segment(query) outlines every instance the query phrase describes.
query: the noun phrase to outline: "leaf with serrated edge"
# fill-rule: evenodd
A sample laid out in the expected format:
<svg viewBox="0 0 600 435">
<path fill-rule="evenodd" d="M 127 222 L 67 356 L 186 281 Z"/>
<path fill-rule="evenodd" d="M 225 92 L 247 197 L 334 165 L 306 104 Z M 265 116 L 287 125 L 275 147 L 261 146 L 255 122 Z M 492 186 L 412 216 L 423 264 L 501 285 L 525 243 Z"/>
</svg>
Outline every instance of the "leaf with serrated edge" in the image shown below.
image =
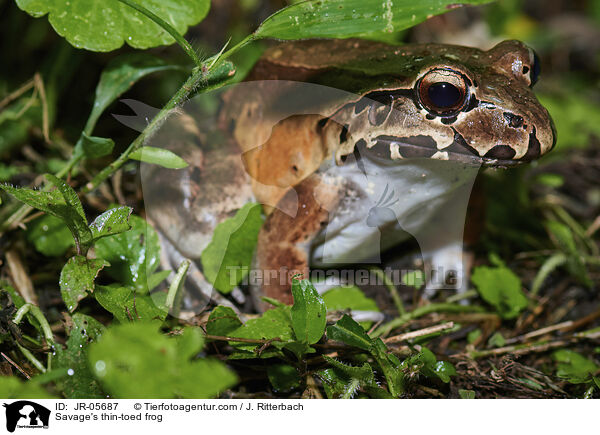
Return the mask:
<svg viewBox="0 0 600 435">
<path fill-rule="evenodd" d="M 144 321 L 149 322 L 153 320 L 165 320 L 167 312 L 166 308 L 159 303 L 157 296 L 152 297 L 147 294 L 139 294 L 133 288 L 121 286 L 117 283 L 106 286 L 97 285 L 93 295 L 103 308 L 112 313 L 114 317 L 122 323 L 126 323 L 132 321 Z"/>
<path fill-rule="evenodd" d="M 233 331 L 242 326 L 242 323 L 232 308 L 221 306 L 217 306 L 210 314 L 206 327 L 207 334 L 219 336 L 228 336 Z"/>
<path fill-rule="evenodd" d="M 105 390 L 115 398 L 131 398 L 142 399 L 147 397 L 166 399 L 182 398 L 191 399 L 212 398 L 236 383 L 236 375 L 220 361 L 196 357 L 202 348 L 201 332 L 194 328 L 190 331 L 184 330 L 183 335 L 175 338 L 169 338 L 158 331 L 155 325 L 142 322 L 134 322 L 120 325 L 114 325 L 107 329 L 101 340 L 91 345 L 88 358 L 90 366 Z"/>
<path fill-rule="evenodd" d="M 103 325 L 92 317 L 79 313 L 75 313 L 71 320 L 66 349 L 57 350 L 57 360 L 54 366 L 69 369 L 68 375 L 56 383 L 61 386 L 60 390 L 68 399 L 98 398 L 98 399 L 106 397 L 97 381 L 94 377 L 88 365 L 87 360 L 88 348 L 90 344 L 97 341 L 101 336 L 105 329 Z"/>
<path fill-rule="evenodd" d="M 358 348 L 369 351 L 372 347 L 372 340 L 360 325 L 350 317 L 345 315 L 335 324 L 327 327 L 327 333 L 328 339 L 339 341 Z"/>
<path fill-rule="evenodd" d="M 129 224 L 129 218 L 133 210 L 131 207 L 123 206 L 119 206 L 108 210 L 97 217 L 89 226 L 94 240 L 107 236 L 120 233 L 127 231 L 131 228 Z"/>
<path fill-rule="evenodd" d="M 107 260 L 112 265 L 106 269 L 106 273 L 121 283 L 133 286 L 140 292 L 148 293 L 148 276 L 151 276 L 158 266 L 160 257 L 160 245 L 156 231 L 145 220 L 138 216 L 132 215 L 129 221 L 131 230 L 101 238 L 95 242 L 96 255 Z"/>
<path fill-rule="evenodd" d="M 64 266 L 61 272 L 59 281 L 62 298 L 69 311 L 72 312 L 77 308 L 79 302 L 94 291 L 94 281 L 100 271 L 110 263 L 102 259 L 88 259 L 82 256 L 75 256 L 70 258 Z"/>
</svg>

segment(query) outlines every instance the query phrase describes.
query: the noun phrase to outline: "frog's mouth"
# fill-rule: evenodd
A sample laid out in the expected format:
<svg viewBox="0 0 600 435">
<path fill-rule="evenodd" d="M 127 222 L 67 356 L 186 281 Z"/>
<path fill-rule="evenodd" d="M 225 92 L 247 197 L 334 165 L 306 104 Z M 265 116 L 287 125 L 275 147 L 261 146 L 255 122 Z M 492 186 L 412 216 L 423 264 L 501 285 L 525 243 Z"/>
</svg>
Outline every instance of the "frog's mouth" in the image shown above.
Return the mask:
<svg viewBox="0 0 600 435">
<path fill-rule="evenodd" d="M 435 140 L 428 136 L 421 135 L 408 137 L 378 136 L 375 140 L 375 145 L 368 148 L 368 152 L 377 158 L 397 160 L 400 159 L 423 158 L 452 161 L 472 166 L 503 167 L 517 166 L 527 161 L 526 159 L 511 159 L 483 156 L 479 156 L 474 148 L 470 147 L 460 135 L 455 136 L 454 142 L 450 145 L 442 149 L 437 148 Z M 498 145 L 494 149 L 501 154 L 504 150 L 505 154 L 510 154 L 512 149 L 507 145 Z"/>
</svg>

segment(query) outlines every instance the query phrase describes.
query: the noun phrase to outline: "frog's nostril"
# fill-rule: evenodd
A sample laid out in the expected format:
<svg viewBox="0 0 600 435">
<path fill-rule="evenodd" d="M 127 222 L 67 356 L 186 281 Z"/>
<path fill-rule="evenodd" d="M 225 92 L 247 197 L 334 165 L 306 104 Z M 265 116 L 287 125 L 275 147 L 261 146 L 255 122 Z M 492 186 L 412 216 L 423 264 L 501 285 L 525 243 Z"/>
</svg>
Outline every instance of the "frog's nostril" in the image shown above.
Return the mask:
<svg viewBox="0 0 600 435">
<path fill-rule="evenodd" d="M 509 112 L 504 112 L 503 115 L 510 127 L 516 128 L 520 128 L 523 124 L 524 121 L 522 117 Z"/>
<path fill-rule="evenodd" d="M 496 145 L 486 153 L 484 157 L 497 159 L 504 160 L 508 160 L 513 159 L 516 153 L 515 150 L 511 147 L 507 145 Z"/>
</svg>

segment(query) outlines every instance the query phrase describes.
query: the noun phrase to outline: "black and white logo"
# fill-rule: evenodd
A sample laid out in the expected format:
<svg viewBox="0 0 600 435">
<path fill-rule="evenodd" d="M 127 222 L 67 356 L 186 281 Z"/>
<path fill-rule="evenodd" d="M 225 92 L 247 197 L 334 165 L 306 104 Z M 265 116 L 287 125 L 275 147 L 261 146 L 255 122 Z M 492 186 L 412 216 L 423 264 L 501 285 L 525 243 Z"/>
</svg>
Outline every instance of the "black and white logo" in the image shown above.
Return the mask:
<svg viewBox="0 0 600 435">
<path fill-rule="evenodd" d="M 8 404 L 4 404 L 6 417 L 6 427 L 9 432 L 14 432 L 16 428 L 23 428 L 30 429 L 41 428 L 48 429 L 49 421 L 51 411 L 45 407 L 34 402 L 25 400 L 21 400 Z"/>
</svg>

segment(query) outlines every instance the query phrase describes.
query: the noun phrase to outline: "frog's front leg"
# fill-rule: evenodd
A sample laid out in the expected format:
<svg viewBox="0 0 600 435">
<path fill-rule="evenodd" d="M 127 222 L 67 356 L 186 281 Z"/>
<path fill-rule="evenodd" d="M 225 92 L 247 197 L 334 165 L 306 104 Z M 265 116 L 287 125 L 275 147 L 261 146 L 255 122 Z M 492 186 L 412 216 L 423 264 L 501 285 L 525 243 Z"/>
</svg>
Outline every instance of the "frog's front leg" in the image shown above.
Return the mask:
<svg viewBox="0 0 600 435">
<path fill-rule="evenodd" d="M 311 241 L 329 222 L 330 214 L 338 205 L 342 196 L 343 184 L 340 180 L 315 173 L 304 180 L 287 193 L 279 202 L 276 208 L 268 217 L 259 234 L 255 260 L 256 265 L 261 274 L 261 281 L 254 292 L 258 294 L 279 300 L 290 305 L 293 301 L 290 289 L 291 277 L 299 272 L 308 278 L 309 266 L 309 253 Z M 295 214 L 290 212 L 293 207 L 297 208 Z"/>
</svg>

